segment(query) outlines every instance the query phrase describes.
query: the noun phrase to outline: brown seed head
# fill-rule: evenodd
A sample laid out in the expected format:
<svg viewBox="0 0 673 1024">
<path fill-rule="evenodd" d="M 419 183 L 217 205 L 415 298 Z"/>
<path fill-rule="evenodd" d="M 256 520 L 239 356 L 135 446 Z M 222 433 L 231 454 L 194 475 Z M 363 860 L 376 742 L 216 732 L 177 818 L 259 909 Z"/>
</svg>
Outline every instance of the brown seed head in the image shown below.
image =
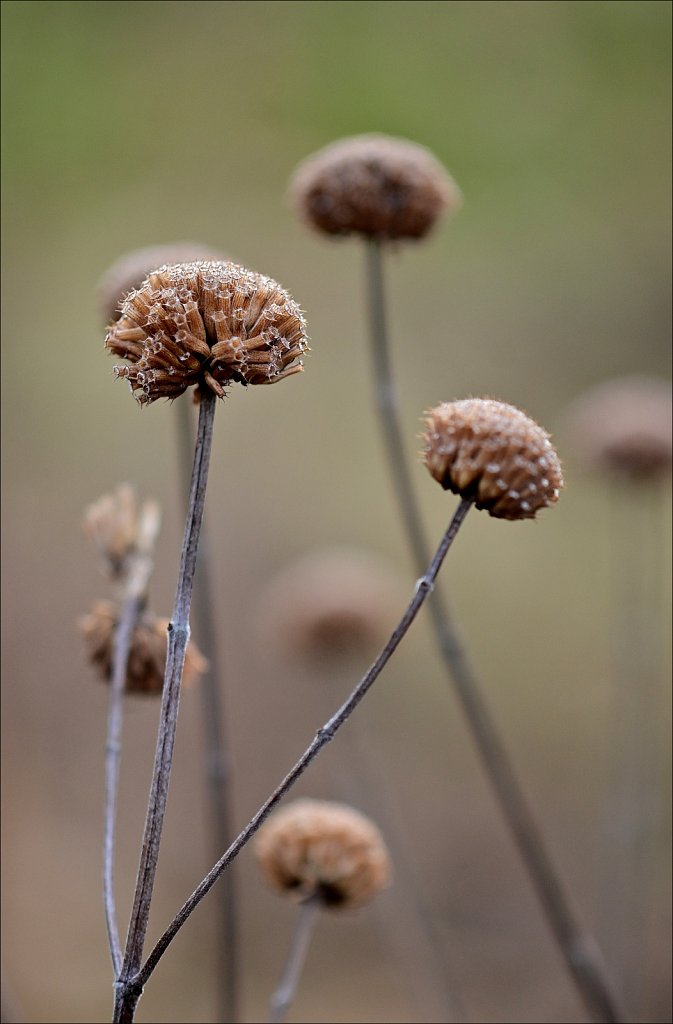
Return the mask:
<svg viewBox="0 0 673 1024">
<path fill-rule="evenodd" d="M 128 360 L 129 365 L 115 367 L 116 376 L 127 380 L 139 403 L 151 403 L 160 398 L 176 398 L 194 384 L 197 400 L 206 388 L 224 398 L 224 386 L 235 381 L 244 384 L 271 384 L 303 369 L 299 357 L 307 348 L 306 324 L 298 304 L 273 280 L 227 261 L 201 261 L 163 266 L 150 274 L 142 286 L 124 299 L 120 320 L 109 328 L 105 344 L 118 356 Z"/>
<path fill-rule="evenodd" d="M 229 258 L 226 254 L 211 247 L 195 242 L 177 242 L 134 250 L 124 255 L 109 268 L 100 280 L 97 290 L 98 305 L 103 319 L 106 323 L 120 319 L 122 302 L 128 293 L 139 288 L 151 272 L 164 265 L 201 260 L 225 260 Z"/>
<path fill-rule="evenodd" d="M 169 620 L 158 618 L 146 612 L 139 621 L 134 632 L 128 660 L 125 691 L 130 694 L 158 695 L 162 693 L 167 652 L 167 629 Z M 97 601 L 90 613 L 79 620 L 78 624 L 85 641 L 89 659 L 106 682 L 110 681 L 112 672 L 114 651 L 114 639 L 119 617 L 119 609 L 114 603 L 107 601 Z M 183 679 L 188 686 L 208 669 L 208 662 L 191 640 L 187 647 L 184 666 Z"/>
<path fill-rule="evenodd" d="M 113 579 L 118 579 L 123 575 L 128 557 L 136 545 L 138 529 L 138 510 L 136 496 L 133 488 L 128 484 L 120 484 L 113 493 L 104 495 L 85 510 L 83 521 L 84 532 L 94 544 L 100 556 L 105 569 Z"/>
<path fill-rule="evenodd" d="M 306 899 L 317 895 L 326 909 L 337 910 L 353 908 L 366 904 L 380 891 L 390 884 L 391 874 L 390 858 L 380 832 L 368 818 L 348 806 L 336 803 L 306 799 L 300 799 L 273 813 L 259 831 L 255 846 L 256 855 L 266 881 L 281 894 Z"/>
<path fill-rule="evenodd" d="M 461 193 L 444 168 L 428 149 L 416 143 L 383 135 L 372 134 L 347 138 L 329 145 L 300 164 L 292 180 L 290 196 L 300 215 L 314 228 L 332 235 L 360 234 L 365 236 L 391 239 L 420 238 L 430 230 L 443 212 L 455 212 L 462 202 Z"/>
<path fill-rule="evenodd" d="M 534 518 L 538 511 L 556 502 L 563 482 L 560 462 L 547 432 L 520 410 L 510 405 L 490 399 L 468 399 L 439 405 L 427 414 L 422 457 L 431 474 L 444 488 L 474 501 L 477 508 L 487 510 L 491 516 L 512 520 Z"/>
<path fill-rule="evenodd" d="M 572 435 L 577 451 L 588 465 L 604 471 L 641 480 L 670 475 L 672 458 L 672 400 L 671 383 L 663 379 L 645 376 L 631 376 L 612 380 L 594 388 L 575 402 L 567 414 L 568 433 Z"/>
<path fill-rule="evenodd" d="M 339 665 L 351 658 L 364 659 L 376 653 L 388 637 L 399 610 L 396 595 L 401 589 L 397 578 L 373 557 L 347 547 L 317 552 L 299 560 L 283 570 L 271 581 L 261 600 L 257 618 L 260 636 L 276 654 L 280 651 L 290 658 L 306 662 L 310 667 Z"/>
</svg>

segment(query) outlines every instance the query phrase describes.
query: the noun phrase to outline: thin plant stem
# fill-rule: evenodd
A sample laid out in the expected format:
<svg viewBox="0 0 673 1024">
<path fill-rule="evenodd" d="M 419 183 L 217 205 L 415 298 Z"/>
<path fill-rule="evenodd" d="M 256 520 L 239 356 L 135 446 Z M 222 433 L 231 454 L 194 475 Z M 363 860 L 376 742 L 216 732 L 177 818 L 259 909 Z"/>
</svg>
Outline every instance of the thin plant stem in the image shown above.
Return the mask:
<svg viewBox="0 0 673 1024">
<path fill-rule="evenodd" d="M 222 629 L 216 626 L 214 614 L 214 590 L 210 572 L 210 539 L 207 517 L 203 519 L 197 559 L 197 570 L 193 598 L 193 615 L 194 633 L 209 662 L 209 666 L 199 682 L 204 736 L 204 774 L 212 858 L 217 859 L 230 842 L 234 833 L 231 764 L 228 752 L 222 691 L 224 675 L 218 639 Z M 218 1017 L 230 1024 L 235 1024 L 239 1016 L 239 929 L 236 873 L 233 869 L 223 879 L 215 897 L 217 938 L 215 945 L 217 960 Z M 191 407 L 189 401 L 177 402 L 177 438 L 180 472 L 188 504 L 191 470 L 191 455 L 194 449 Z"/>
<path fill-rule="evenodd" d="M 189 618 L 199 536 L 204 507 L 216 404 L 216 395 L 205 393 L 201 400 L 188 513 L 184 532 L 173 613 L 168 628 L 168 646 L 156 753 L 137 879 L 122 968 L 115 983 L 115 999 L 114 1022 L 124 1024 L 133 1020 L 136 1006 L 142 990 L 133 983 L 141 963 L 158 860 L 159 849 L 168 792 L 179 705 L 180 687 L 186 649 L 190 634 Z"/>
<path fill-rule="evenodd" d="M 596 1021 L 615 1023 L 624 1019 L 597 946 L 574 912 L 516 776 L 508 754 L 481 695 L 478 679 L 466 656 L 460 637 L 440 593 L 435 590 L 428 604 L 437 642 L 469 726 L 482 763 L 571 977 L 587 1008 Z M 392 371 L 386 319 L 383 274 L 383 242 L 373 238 L 366 246 L 366 268 L 371 344 L 376 399 L 390 471 L 415 565 L 426 565 L 428 547 L 404 449 L 399 419 L 399 405 Z"/>
<path fill-rule="evenodd" d="M 624 1001 L 634 1019 L 646 1013 L 647 944 L 657 809 L 657 743 L 656 726 L 661 709 L 657 700 L 657 612 L 653 599 L 662 562 L 660 551 L 661 534 L 655 520 L 657 489 L 623 477 L 613 480 L 609 501 L 613 607 L 611 671 L 609 777 L 605 801 L 604 841 L 606 845 L 600 877 L 600 916 L 606 949 L 621 982 Z"/>
<path fill-rule="evenodd" d="M 304 773 L 326 744 L 330 742 L 365 696 L 399 645 L 433 587 L 441 565 L 472 503 L 464 498 L 457 509 L 427 571 L 417 582 L 414 594 L 401 619 L 382 651 L 347 699 L 335 713 L 317 732 L 311 743 L 290 771 L 269 797 L 180 909 L 151 952 L 141 970 L 129 982 L 138 997 L 171 942 L 196 908 L 218 879 L 254 835 L 268 815 Z"/>
<path fill-rule="evenodd" d="M 281 1024 L 294 998 L 320 911 L 321 902 L 319 896 L 312 896 L 301 904 L 298 917 L 287 958 L 279 983 L 271 999 L 269 1017 L 269 1024 Z"/>
<path fill-rule="evenodd" d="M 134 631 L 145 601 L 153 566 L 153 552 L 160 525 L 159 506 L 154 502 L 145 502 L 141 512 L 136 543 L 125 572 L 121 613 L 115 634 L 110 689 L 105 756 L 105 791 L 103 857 L 103 894 L 108 940 L 115 978 L 122 967 L 122 954 L 118 931 L 114 890 L 114 861 L 123 718 L 123 705 L 128 662 Z"/>
</svg>

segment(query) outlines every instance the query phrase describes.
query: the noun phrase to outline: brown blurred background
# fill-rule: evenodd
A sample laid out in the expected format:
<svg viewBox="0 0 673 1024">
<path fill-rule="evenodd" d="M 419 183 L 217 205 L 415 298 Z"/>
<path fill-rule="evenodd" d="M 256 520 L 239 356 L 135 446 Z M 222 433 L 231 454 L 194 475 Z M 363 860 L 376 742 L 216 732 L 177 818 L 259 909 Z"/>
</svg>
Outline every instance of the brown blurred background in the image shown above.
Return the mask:
<svg viewBox="0 0 673 1024">
<path fill-rule="evenodd" d="M 352 684 L 298 672 L 260 645 L 256 610 L 268 581 L 285 563 L 325 544 L 346 543 L 376 554 L 400 574 L 400 610 L 415 582 L 385 472 L 371 401 L 360 245 L 319 239 L 297 223 L 284 198 L 288 178 L 299 159 L 341 135 L 377 130 L 424 142 L 445 163 L 465 193 L 464 210 L 421 245 L 403 248 L 388 262 L 391 317 L 409 455 L 415 454 L 421 411 L 440 400 L 487 393 L 522 406 L 556 434 L 568 478 L 560 505 L 535 523 L 508 524 L 472 514 L 445 568 L 444 579 L 492 708 L 582 916 L 600 934 L 606 858 L 615 563 L 614 492 L 583 474 L 563 439 L 563 409 L 579 392 L 608 377 L 637 371 L 669 376 L 670 184 L 670 5 L 658 2 L 24 3 L 4 2 L 4 757 L 3 960 L 7 991 L 24 1022 L 88 1022 L 109 1020 L 112 994 L 101 901 L 102 788 L 106 693 L 86 663 L 74 620 L 107 591 L 79 526 L 84 506 L 124 479 L 163 503 L 164 522 L 152 592 L 156 612 L 170 612 L 182 525 L 175 450 L 175 411 L 167 403 L 142 411 L 113 376 L 94 296 L 99 275 L 127 249 L 186 238 L 219 247 L 284 284 L 306 310 L 313 350 L 303 375 L 269 389 L 233 389 L 218 414 L 207 514 L 226 667 L 226 706 L 235 772 L 236 821 L 243 825 Z M 300 793 L 368 805 L 368 786 L 352 795 L 351 750 L 356 738 L 370 747 L 391 790 L 402 844 L 415 870 L 467 1021 L 584 1021 L 487 787 L 422 617 L 355 719 L 300 784 Z M 394 887 L 367 911 L 320 925 L 290 1019 L 300 1021 L 441 1021 Z M 670 1021 L 670 948 L 668 688 L 669 489 L 633 499 L 631 542 L 652 565 L 648 718 L 656 770 L 646 862 L 644 938 L 632 955 L 647 964 L 639 1020 Z M 208 867 L 198 692 L 183 699 L 151 930 L 156 937 Z M 207 901 L 171 947 L 140 1003 L 139 1022 L 214 1020 L 214 918 Z M 243 910 L 245 1021 L 262 1020 L 290 938 L 294 910 L 263 889 L 247 850 L 237 866 Z M 128 706 L 117 858 L 120 918 L 127 920 L 154 748 L 157 704 L 139 701 Z M 438 538 L 455 504 L 416 466 L 415 477 L 431 536 Z"/>
</svg>

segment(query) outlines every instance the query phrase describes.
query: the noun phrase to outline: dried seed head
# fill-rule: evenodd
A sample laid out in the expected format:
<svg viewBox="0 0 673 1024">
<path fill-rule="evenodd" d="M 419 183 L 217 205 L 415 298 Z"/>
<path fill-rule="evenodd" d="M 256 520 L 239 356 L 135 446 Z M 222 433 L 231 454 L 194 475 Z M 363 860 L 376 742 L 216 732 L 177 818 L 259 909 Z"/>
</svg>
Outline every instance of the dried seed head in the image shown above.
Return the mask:
<svg viewBox="0 0 673 1024">
<path fill-rule="evenodd" d="M 116 355 L 129 361 L 129 365 L 115 367 L 116 376 L 127 380 L 139 403 L 151 403 L 160 398 L 176 398 L 194 384 L 197 400 L 206 388 L 224 398 L 224 386 L 235 381 L 244 384 L 271 384 L 303 369 L 299 357 L 307 348 L 306 324 L 298 304 L 273 280 L 227 261 L 201 261 L 163 266 L 150 274 L 142 286 L 124 299 L 120 320 L 109 328 L 105 343 Z"/>
<path fill-rule="evenodd" d="M 256 855 L 266 881 L 281 894 L 304 899 L 317 896 L 328 910 L 352 909 L 365 904 L 391 883 L 391 867 L 389 855 L 379 830 L 367 817 L 347 806 L 337 803 L 305 799 L 300 799 L 273 813 L 259 831 L 255 846 Z"/>
<path fill-rule="evenodd" d="M 135 250 L 124 255 L 111 266 L 100 280 L 97 290 L 98 303 L 104 322 L 108 323 L 119 319 L 122 303 L 128 293 L 139 288 L 150 273 L 161 266 L 197 260 L 225 260 L 229 257 L 220 251 L 196 242 L 177 242 L 164 245 L 154 246 Z"/>
<path fill-rule="evenodd" d="M 135 629 L 129 653 L 125 691 L 130 694 L 158 695 L 162 693 L 167 652 L 167 629 L 169 620 L 158 618 L 146 612 L 140 619 Z M 79 620 L 78 625 L 85 641 L 89 659 L 106 682 L 110 681 L 113 667 L 114 639 L 119 617 L 119 609 L 114 603 L 107 601 L 97 601 L 90 613 Z M 208 662 L 191 640 L 187 647 L 184 666 L 183 679 L 188 686 L 208 669 Z"/>
<path fill-rule="evenodd" d="M 609 381 L 594 388 L 572 405 L 567 415 L 568 433 L 572 435 L 578 452 L 587 464 L 601 470 L 638 479 L 666 476 L 671 473 L 672 449 L 672 401 L 671 382 L 659 378 L 644 376 L 630 376 Z"/>
<path fill-rule="evenodd" d="M 458 209 L 462 200 L 461 193 L 444 168 L 428 149 L 416 143 L 383 135 L 371 134 L 343 139 L 326 147 L 300 164 L 292 180 L 290 196 L 300 215 L 314 228 L 332 235 L 360 234 L 365 236 L 391 239 L 420 238 L 430 230 L 443 212 L 451 213 Z"/>
<path fill-rule="evenodd" d="M 395 598 L 401 588 L 396 577 L 374 558 L 348 548 L 316 552 L 285 568 L 272 580 L 261 599 L 257 618 L 260 637 L 276 654 L 280 651 L 290 658 L 306 662 L 311 667 L 339 666 L 351 658 L 362 660 L 375 654 L 386 640 L 395 622 L 399 608 Z"/>
<path fill-rule="evenodd" d="M 127 483 L 118 486 L 114 492 L 104 495 L 85 510 L 83 521 L 83 529 L 98 551 L 105 569 L 112 579 L 118 579 L 124 574 L 127 558 L 136 546 L 138 527 L 138 508 L 134 489 Z"/>
<path fill-rule="evenodd" d="M 492 399 L 469 399 L 440 405 L 428 412 L 426 420 L 427 431 L 423 436 L 423 459 L 431 474 L 444 488 L 474 501 L 477 508 L 486 510 L 494 517 L 512 520 L 534 518 L 538 511 L 556 502 L 563 483 L 560 461 L 548 435 L 538 424 L 517 408 Z"/>
</svg>

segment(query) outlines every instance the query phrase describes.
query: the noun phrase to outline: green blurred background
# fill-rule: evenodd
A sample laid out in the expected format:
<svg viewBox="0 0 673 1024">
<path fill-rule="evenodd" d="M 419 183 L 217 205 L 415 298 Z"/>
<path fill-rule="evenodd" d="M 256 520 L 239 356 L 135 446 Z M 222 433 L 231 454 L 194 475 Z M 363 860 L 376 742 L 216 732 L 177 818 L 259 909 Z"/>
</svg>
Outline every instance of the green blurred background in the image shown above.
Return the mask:
<svg viewBox="0 0 673 1024">
<path fill-rule="evenodd" d="M 443 576 L 493 709 L 584 919 L 600 932 L 610 711 L 612 589 L 617 555 L 609 489 L 583 475 L 563 440 L 564 407 L 591 384 L 626 372 L 670 375 L 670 4 L 658 2 L 176 2 L 6 2 L 2 4 L 4 37 L 4 949 L 6 987 L 24 1022 L 109 1020 L 111 983 L 100 896 L 101 797 L 106 694 L 87 666 L 74 622 L 106 588 L 79 526 L 84 506 L 123 479 L 162 501 L 165 519 L 152 593 L 158 613 L 170 613 L 181 527 L 175 452 L 175 410 L 165 403 L 142 412 L 112 372 L 94 296 L 99 277 L 122 252 L 188 238 L 223 248 L 240 262 L 278 278 L 306 309 L 313 350 L 303 375 L 270 389 L 233 390 L 218 415 L 207 515 L 225 655 L 237 822 L 245 822 L 352 683 L 321 685 L 260 649 L 257 607 L 270 576 L 295 556 L 341 542 L 372 551 L 398 570 L 401 609 L 414 579 L 386 478 L 371 401 L 360 245 L 316 238 L 297 222 L 284 196 L 296 162 L 339 136 L 377 130 L 423 142 L 445 163 L 465 193 L 464 209 L 423 244 L 400 248 L 389 261 L 389 297 L 408 451 L 414 456 L 422 410 L 443 399 L 490 393 L 524 407 L 557 435 L 568 478 L 562 502 L 536 524 L 506 524 L 475 513 L 468 521 Z M 350 728 L 380 756 L 379 770 L 392 786 L 402 844 L 412 858 L 468 1021 L 579 1021 L 584 1019 L 489 794 L 424 621 L 420 620 Z M 393 890 L 359 916 L 321 923 L 291 1020 L 392 1021 L 441 1020 Z M 211 863 L 204 834 L 198 693 L 184 697 L 151 932 L 156 936 Z M 138 1021 L 213 1021 L 214 918 L 208 902 L 182 932 L 142 997 Z M 653 565 L 650 718 L 659 781 L 667 776 L 667 609 L 670 494 L 632 503 L 632 542 Z M 245 1020 L 261 1020 L 292 929 L 292 910 L 260 887 L 248 850 L 238 866 L 244 914 Z M 647 874 L 646 987 L 641 1020 L 670 1021 L 667 787 L 655 789 Z M 133 703 L 126 725 L 118 877 L 121 919 L 130 900 L 154 745 L 157 705 Z M 350 739 L 340 736 L 300 787 L 304 794 L 344 799 Z M 438 538 L 454 505 L 418 465 L 414 472 L 428 526 Z"/>
</svg>

